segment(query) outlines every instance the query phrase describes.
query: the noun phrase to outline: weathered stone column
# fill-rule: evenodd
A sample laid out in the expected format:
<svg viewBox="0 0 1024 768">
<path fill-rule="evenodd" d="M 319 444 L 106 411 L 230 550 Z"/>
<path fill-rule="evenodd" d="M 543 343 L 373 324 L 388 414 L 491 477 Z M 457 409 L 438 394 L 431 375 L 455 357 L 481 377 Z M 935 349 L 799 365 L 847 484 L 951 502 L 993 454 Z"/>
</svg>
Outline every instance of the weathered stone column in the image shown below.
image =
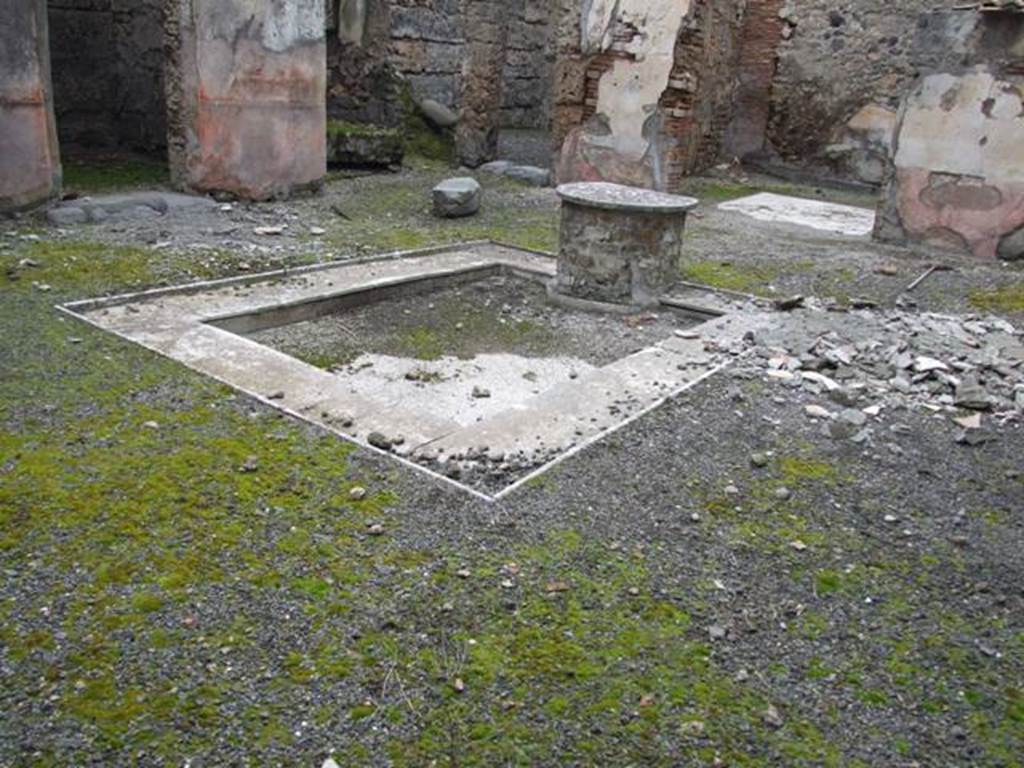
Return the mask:
<svg viewBox="0 0 1024 768">
<path fill-rule="evenodd" d="M 0 0 L 0 212 L 15 211 L 33 206 L 54 197 L 60 190 L 61 170 L 52 101 L 46 5 L 45 0 Z"/>
<path fill-rule="evenodd" d="M 459 161 L 470 167 L 477 167 L 497 157 L 502 101 L 502 86 L 508 26 L 507 3 L 503 0 L 464 0 L 466 44 L 466 58 L 463 66 L 460 117 L 456 132 L 456 145 Z"/>
<path fill-rule="evenodd" d="M 167 76 L 169 157 L 173 182 L 182 189 L 226 194 L 256 200 L 285 197 L 297 191 L 320 186 L 326 173 L 326 122 L 325 99 L 326 66 L 324 0 L 171 0 L 166 24 L 168 53 Z"/>
</svg>

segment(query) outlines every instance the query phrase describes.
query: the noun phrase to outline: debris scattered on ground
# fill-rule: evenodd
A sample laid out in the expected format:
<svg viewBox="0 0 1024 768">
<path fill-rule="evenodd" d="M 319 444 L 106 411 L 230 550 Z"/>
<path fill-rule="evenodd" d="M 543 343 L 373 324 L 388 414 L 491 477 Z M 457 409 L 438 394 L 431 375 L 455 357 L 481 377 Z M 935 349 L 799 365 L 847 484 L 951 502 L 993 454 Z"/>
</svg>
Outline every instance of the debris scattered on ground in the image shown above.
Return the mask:
<svg viewBox="0 0 1024 768">
<path fill-rule="evenodd" d="M 1024 335 L 1008 321 L 992 316 L 970 315 L 962 317 L 899 310 L 832 312 L 818 306 L 781 315 L 774 326 L 757 334 L 733 375 L 743 378 L 757 376 L 777 381 L 783 387 L 821 398 L 804 406 L 808 417 L 825 422 L 832 437 L 864 442 L 885 432 L 884 422 L 891 413 L 894 428 L 899 410 L 914 407 L 949 416 L 968 433 L 980 429 L 987 418 L 998 424 L 1020 419 L 1024 410 Z M 960 442 L 971 445 L 984 438 L 964 435 Z"/>
</svg>

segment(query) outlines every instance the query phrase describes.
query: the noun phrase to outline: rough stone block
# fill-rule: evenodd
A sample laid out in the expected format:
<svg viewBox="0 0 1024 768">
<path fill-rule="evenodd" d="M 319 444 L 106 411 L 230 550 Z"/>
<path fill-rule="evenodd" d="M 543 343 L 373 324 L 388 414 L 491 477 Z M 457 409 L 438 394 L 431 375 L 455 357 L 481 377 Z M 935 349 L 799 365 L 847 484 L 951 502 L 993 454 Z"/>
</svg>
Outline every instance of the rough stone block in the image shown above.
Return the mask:
<svg viewBox="0 0 1024 768">
<path fill-rule="evenodd" d="M 360 167 L 387 167 L 401 165 L 404 155 L 404 144 L 400 130 L 367 124 L 356 124 L 339 121 L 330 121 L 327 130 L 327 158 L 329 164 Z"/>
<path fill-rule="evenodd" d="M 450 128 L 455 126 L 458 122 L 459 118 L 457 113 L 440 103 L 432 99 L 425 99 L 417 104 L 420 110 L 430 123 L 440 128 Z"/>
<path fill-rule="evenodd" d="M 433 189 L 433 211 L 436 216 L 444 218 L 454 218 L 470 216 L 476 214 L 480 209 L 482 193 L 480 185 L 475 179 L 468 177 L 460 177 L 446 180 Z"/>
<path fill-rule="evenodd" d="M 1024 259 L 1024 225 L 1010 234 L 1005 235 L 1000 241 L 997 251 L 999 258 L 1006 260 L 1020 260 Z"/>
</svg>

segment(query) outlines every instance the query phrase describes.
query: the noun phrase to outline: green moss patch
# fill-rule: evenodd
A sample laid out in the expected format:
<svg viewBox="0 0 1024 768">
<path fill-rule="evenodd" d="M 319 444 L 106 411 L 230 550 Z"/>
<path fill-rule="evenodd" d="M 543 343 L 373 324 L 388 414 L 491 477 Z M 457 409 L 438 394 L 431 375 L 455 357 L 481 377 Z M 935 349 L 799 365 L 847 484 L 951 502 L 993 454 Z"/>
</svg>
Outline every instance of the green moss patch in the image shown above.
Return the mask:
<svg viewBox="0 0 1024 768">
<path fill-rule="evenodd" d="M 28 243 L 26 247 L 15 254 L 0 254 L 0 289 L 7 287 L 29 290 L 40 285 L 48 286 L 62 293 L 77 292 L 84 298 L 106 291 L 113 283 L 126 288 L 152 285 L 157 279 L 149 252 L 144 249 L 130 246 L 115 246 L 85 241 L 40 240 Z"/>
<path fill-rule="evenodd" d="M 1008 313 L 1019 313 L 1024 312 L 1024 281 L 1019 281 L 996 289 L 985 291 L 975 291 L 970 294 L 970 302 L 974 307 L 986 311 Z"/>
<path fill-rule="evenodd" d="M 109 193 L 121 190 L 162 187 L 169 183 L 169 171 L 166 163 L 141 159 L 132 160 L 120 159 L 112 159 L 100 161 L 63 161 L 63 187 L 65 192 L 72 192 L 84 195 L 89 194 Z"/>
</svg>

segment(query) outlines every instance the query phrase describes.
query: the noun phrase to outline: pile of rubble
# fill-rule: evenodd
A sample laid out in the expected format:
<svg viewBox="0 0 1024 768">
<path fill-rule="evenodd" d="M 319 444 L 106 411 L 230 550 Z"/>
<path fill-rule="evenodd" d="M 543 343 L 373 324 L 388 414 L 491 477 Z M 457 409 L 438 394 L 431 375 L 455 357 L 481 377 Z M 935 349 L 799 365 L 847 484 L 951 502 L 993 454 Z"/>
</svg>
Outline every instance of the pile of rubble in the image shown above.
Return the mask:
<svg viewBox="0 0 1024 768">
<path fill-rule="evenodd" d="M 805 309 L 777 316 L 778 321 L 746 339 L 749 353 L 735 373 L 741 377 L 764 377 L 820 397 L 821 403 L 806 406 L 807 416 L 822 421 L 833 437 L 861 442 L 870 438 L 873 424 L 894 408 L 920 408 L 950 416 L 962 429 L 957 439 L 970 445 L 988 439 L 984 427 L 1021 419 L 1024 409 L 1024 334 L 1007 321 L 993 316 L 951 317 L 937 314 L 858 310 L 842 313 Z"/>
</svg>

